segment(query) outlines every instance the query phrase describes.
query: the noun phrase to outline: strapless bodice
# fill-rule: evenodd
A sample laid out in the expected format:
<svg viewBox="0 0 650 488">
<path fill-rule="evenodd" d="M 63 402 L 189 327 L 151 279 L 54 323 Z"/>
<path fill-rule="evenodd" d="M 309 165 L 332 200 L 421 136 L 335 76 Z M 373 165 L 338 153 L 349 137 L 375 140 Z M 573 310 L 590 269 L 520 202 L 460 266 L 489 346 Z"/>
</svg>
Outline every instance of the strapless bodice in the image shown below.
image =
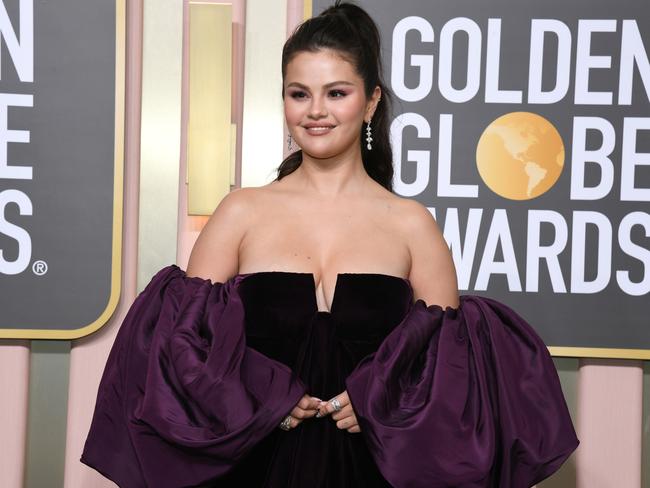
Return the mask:
<svg viewBox="0 0 650 488">
<path fill-rule="evenodd" d="M 309 273 L 270 271 L 245 275 L 239 285 L 239 293 L 244 304 L 247 344 L 294 368 L 299 345 L 304 345 L 309 336 L 319 332 L 323 333 L 323 339 L 327 338 L 352 347 L 360 348 L 355 358 L 374 351 L 385 337 L 404 317 L 412 301 L 412 289 L 407 279 L 385 274 L 365 273 L 338 273 L 330 312 L 318 310 L 313 275 Z"/>
<path fill-rule="evenodd" d="M 413 290 L 407 279 L 385 274 L 369 273 L 338 273 L 330 311 L 318 310 L 313 273 L 267 271 L 241 275 L 237 290 L 245 311 L 245 328 L 247 345 L 261 353 L 288 366 L 308 386 L 307 393 L 326 400 L 346 390 L 345 379 L 363 358 L 375 352 L 383 340 L 405 317 L 413 300 Z M 263 442 L 228 476 L 214 486 L 289 487 L 390 487 L 379 472 L 369 453 L 361 435 L 337 428 L 335 421 L 329 417 L 307 419 L 295 428 L 287 432 L 278 429 Z"/>
</svg>

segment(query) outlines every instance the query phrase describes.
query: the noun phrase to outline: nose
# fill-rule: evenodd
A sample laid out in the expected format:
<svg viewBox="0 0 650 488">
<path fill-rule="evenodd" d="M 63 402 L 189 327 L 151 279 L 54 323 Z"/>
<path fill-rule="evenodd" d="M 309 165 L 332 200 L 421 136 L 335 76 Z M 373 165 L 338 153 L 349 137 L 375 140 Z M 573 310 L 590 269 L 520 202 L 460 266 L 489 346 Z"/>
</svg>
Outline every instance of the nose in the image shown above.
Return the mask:
<svg viewBox="0 0 650 488">
<path fill-rule="evenodd" d="M 322 118 L 327 116 L 327 110 L 326 105 L 324 101 L 321 97 L 312 97 L 309 113 L 309 116 L 314 119 Z"/>
</svg>

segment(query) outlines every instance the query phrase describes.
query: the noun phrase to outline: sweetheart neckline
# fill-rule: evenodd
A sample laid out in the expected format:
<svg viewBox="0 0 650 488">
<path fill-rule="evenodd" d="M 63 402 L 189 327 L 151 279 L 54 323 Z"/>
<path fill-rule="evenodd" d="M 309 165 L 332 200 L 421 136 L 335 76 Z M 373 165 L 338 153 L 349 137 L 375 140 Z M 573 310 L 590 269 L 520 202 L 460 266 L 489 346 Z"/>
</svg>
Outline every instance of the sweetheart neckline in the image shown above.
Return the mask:
<svg viewBox="0 0 650 488">
<path fill-rule="evenodd" d="M 385 278 L 398 280 L 405 283 L 411 292 L 413 291 L 412 284 L 408 278 L 383 273 L 369 272 L 340 272 L 336 274 L 336 280 L 334 286 L 332 300 L 329 310 L 322 310 L 318 309 L 318 302 L 316 294 L 317 286 L 315 282 L 315 274 L 312 272 L 304 272 L 276 270 L 259 271 L 244 273 L 239 273 L 233 276 L 243 278 L 255 275 L 274 274 L 278 274 L 302 276 L 307 276 L 311 278 L 310 282 L 312 291 L 312 298 L 314 302 L 314 307 L 317 313 L 332 315 L 334 312 L 337 299 L 340 280 L 340 276 L 377 276 Z"/>
</svg>

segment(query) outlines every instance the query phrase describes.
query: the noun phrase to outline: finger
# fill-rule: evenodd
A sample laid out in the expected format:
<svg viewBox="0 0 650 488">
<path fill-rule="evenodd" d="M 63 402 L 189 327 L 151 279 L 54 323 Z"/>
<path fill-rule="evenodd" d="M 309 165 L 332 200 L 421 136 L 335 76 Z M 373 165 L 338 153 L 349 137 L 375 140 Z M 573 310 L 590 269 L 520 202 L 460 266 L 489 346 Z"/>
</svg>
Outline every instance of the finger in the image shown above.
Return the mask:
<svg viewBox="0 0 650 488">
<path fill-rule="evenodd" d="M 316 397 L 310 397 L 309 400 L 309 404 L 307 408 L 305 409 L 306 411 L 306 417 L 311 417 L 318 416 L 319 408 L 320 404 L 323 402 L 320 398 Z"/>
<path fill-rule="evenodd" d="M 308 395 L 304 395 L 300 400 L 296 406 L 301 408 L 303 409 L 307 409 L 310 407 L 311 403 L 310 397 Z"/>
<path fill-rule="evenodd" d="M 310 409 L 302 409 L 298 407 L 294 407 L 294 409 L 289 413 L 292 415 L 296 417 L 302 419 L 314 417 L 318 413 L 318 409 L 308 408 Z"/>
<path fill-rule="evenodd" d="M 347 428 L 348 432 L 353 433 L 357 433 L 361 432 L 361 430 L 358 424 L 357 424 Z"/>
<path fill-rule="evenodd" d="M 346 405 L 350 404 L 349 396 L 348 395 L 346 391 L 344 391 L 344 392 L 334 397 L 338 399 L 341 406 L 342 407 L 346 406 Z"/>
<path fill-rule="evenodd" d="M 332 419 L 339 420 L 346 417 L 353 415 L 353 411 L 352 406 L 348 404 L 344 407 L 338 412 L 333 412 L 331 415 Z"/>
<path fill-rule="evenodd" d="M 309 408 L 317 410 L 322 402 L 324 401 L 319 398 L 315 397 L 311 397 L 310 400 Z"/>
<path fill-rule="evenodd" d="M 306 417 L 309 416 L 308 412 L 298 407 L 294 407 L 290 414 L 293 417 L 297 419 L 301 419 Z"/>
<path fill-rule="evenodd" d="M 337 399 L 338 399 L 339 403 L 342 408 L 350 402 L 345 402 L 345 397 L 341 396 L 336 396 L 331 399 L 323 405 L 321 406 L 320 410 L 327 414 L 331 413 L 336 411 L 332 402 L 332 400 Z"/>
<path fill-rule="evenodd" d="M 354 425 L 355 422 L 353 417 L 347 417 L 345 418 L 340 420 L 336 422 L 336 426 L 340 429 L 346 429 Z"/>
<path fill-rule="evenodd" d="M 322 417 L 328 415 L 329 413 L 326 408 L 327 402 L 321 401 L 318 408 L 318 412 L 317 416 Z"/>
<path fill-rule="evenodd" d="M 289 426 L 291 430 L 292 429 L 294 428 L 301 422 L 292 416 L 290 416 Z"/>
</svg>

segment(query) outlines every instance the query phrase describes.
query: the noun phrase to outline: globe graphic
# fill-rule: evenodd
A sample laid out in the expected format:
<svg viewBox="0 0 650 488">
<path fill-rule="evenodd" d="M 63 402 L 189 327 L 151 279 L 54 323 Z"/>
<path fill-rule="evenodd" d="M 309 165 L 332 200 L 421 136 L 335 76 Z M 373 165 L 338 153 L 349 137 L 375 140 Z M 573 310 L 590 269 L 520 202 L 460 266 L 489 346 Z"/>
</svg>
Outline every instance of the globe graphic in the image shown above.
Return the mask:
<svg viewBox="0 0 650 488">
<path fill-rule="evenodd" d="M 565 156 L 563 141 L 557 129 L 546 119 L 538 114 L 527 112 L 512 112 L 499 117 L 489 124 L 482 134 L 477 145 L 476 156 L 477 168 L 482 179 L 489 188 L 502 197 L 514 200 L 527 200 L 535 198 L 545 193 L 556 183 L 563 169 Z"/>
</svg>

